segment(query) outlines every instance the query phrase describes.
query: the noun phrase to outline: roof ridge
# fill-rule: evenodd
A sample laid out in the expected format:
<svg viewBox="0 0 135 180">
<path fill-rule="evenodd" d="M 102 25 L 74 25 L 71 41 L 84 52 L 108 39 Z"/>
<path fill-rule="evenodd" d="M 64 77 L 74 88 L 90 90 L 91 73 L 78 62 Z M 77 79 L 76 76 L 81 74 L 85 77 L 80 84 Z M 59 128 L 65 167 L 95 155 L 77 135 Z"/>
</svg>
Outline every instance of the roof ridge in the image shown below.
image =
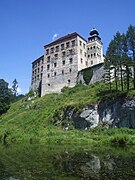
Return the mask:
<svg viewBox="0 0 135 180">
<path fill-rule="evenodd" d="M 84 38 L 80 36 L 77 32 L 72 32 L 74 33 L 68 34 L 66 35 L 61 37 L 50 43 L 44 46 L 45 47 L 50 46 L 63 40 L 69 38 L 73 36 L 79 36 L 84 39 Z"/>
</svg>

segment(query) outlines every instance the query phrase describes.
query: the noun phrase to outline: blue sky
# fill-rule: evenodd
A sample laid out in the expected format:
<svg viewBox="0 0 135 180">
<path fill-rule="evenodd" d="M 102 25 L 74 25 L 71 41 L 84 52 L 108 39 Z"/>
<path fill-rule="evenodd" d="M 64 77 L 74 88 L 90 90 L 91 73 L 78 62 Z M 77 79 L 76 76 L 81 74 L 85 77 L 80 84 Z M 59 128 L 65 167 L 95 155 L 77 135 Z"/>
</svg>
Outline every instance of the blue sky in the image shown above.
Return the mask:
<svg viewBox="0 0 135 180">
<path fill-rule="evenodd" d="M 87 39 L 90 31 L 93 27 L 97 28 L 102 39 L 104 46 L 104 52 L 105 54 L 108 45 L 114 34 L 118 31 L 122 32 L 120 33 L 126 32 L 127 28 L 130 24 L 135 25 L 135 0 L 95 0 L 51 0 L 0 0 L 0 79 L 2 78 L 11 84 L 14 79 L 16 78 L 19 84 L 20 89 L 24 94 L 28 92 L 31 80 L 31 63 L 40 56 L 44 54 L 44 45 L 51 42 L 54 34 L 58 34 L 58 38 L 65 35 L 76 31 L 82 36 Z"/>
</svg>

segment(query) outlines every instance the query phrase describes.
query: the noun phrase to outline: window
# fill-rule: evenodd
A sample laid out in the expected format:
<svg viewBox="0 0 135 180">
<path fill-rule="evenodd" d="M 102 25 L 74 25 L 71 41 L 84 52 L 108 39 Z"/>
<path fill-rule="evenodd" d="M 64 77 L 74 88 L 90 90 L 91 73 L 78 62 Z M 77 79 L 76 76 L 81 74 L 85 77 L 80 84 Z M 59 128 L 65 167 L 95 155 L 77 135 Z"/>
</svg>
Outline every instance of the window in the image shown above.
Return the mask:
<svg viewBox="0 0 135 180">
<path fill-rule="evenodd" d="M 50 84 L 47 85 L 50 86 Z"/>
<path fill-rule="evenodd" d="M 93 56 L 93 54 L 91 54 L 91 59 Z"/>
<path fill-rule="evenodd" d="M 88 55 L 88 59 L 90 56 L 91 55 Z"/>
<path fill-rule="evenodd" d="M 66 48 L 69 48 L 70 43 L 68 41 L 66 44 Z"/>
<path fill-rule="evenodd" d="M 35 71 L 35 75 L 37 71 L 37 70 L 36 68 Z"/>
<path fill-rule="evenodd" d="M 42 65 L 44 63 L 44 59 L 42 59 Z"/>
<path fill-rule="evenodd" d="M 71 81 L 69 80 L 71 79 L 68 79 L 68 83 L 69 85 Z"/>
<path fill-rule="evenodd" d="M 71 67 L 69 70 L 70 74 L 72 71 Z"/>
<path fill-rule="evenodd" d="M 39 75 L 37 75 L 37 80 L 39 80 Z"/>
<path fill-rule="evenodd" d="M 83 47 L 85 50 L 85 44 L 83 42 Z"/>
<path fill-rule="evenodd" d="M 62 52 L 62 56 L 64 57 L 65 56 L 65 52 L 66 51 Z"/>
<path fill-rule="evenodd" d="M 36 75 L 35 77 L 35 82 L 36 80 Z"/>
<path fill-rule="evenodd" d="M 95 46 L 92 47 L 95 49 Z"/>
<path fill-rule="evenodd" d="M 83 63 L 83 59 L 81 57 L 81 63 Z"/>
<path fill-rule="evenodd" d="M 43 66 L 41 66 L 41 73 L 43 70 Z"/>
<path fill-rule="evenodd" d="M 56 54 L 54 55 L 55 59 L 58 59 L 58 54 Z"/>
<path fill-rule="evenodd" d="M 91 65 L 93 65 L 93 61 L 91 61 Z"/>
<path fill-rule="evenodd" d="M 84 56 L 86 57 L 86 52 L 84 52 Z"/>
<path fill-rule="evenodd" d="M 74 63 L 73 62 L 73 59 L 71 57 L 69 60 L 70 64 Z"/>
<path fill-rule="evenodd" d="M 65 49 L 64 48 L 64 44 L 61 44 L 61 50 Z"/>
<path fill-rule="evenodd" d="M 92 51 L 92 46 L 91 49 Z"/>
<path fill-rule="evenodd" d="M 88 66 L 88 62 L 87 61 L 85 62 L 86 66 Z"/>
<path fill-rule="evenodd" d="M 51 62 L 50 61 L 50 56 L 48 56 L 47 59 L 47 63 Z"/>
<path fill-rule="evenodd" d="M 71 54 L 72 56 L 73 51 L 71 48 L 69 51 L 70 56 Z"/>
<path fill-rule="evenodd" d="M 63 59 L 62 64 L 65 65 L 65 60 L 64 61 Z"/>
<path fill-rule="evenodd" d="M 96 57 L 96 53 L 94 53 L 94 57 Z"/>
<path fill-rule="evenodd" d="M 52 46 L 51 51 L 52 54 L 54 52 L 54 48 Z"/>
<path fill-rule="evenodd" d="M 48 79 L 50 76 L 50 74 L 47 74 Z"/>
<path fill-rule="evenodd" d="M 62 75 L 64 75 L 64 70 L 62 70 Z"/>
<path fill-rule="evenodd" d="M 89 50 L 89 49 L 90 48 L 86 49 Z"/>
<path fill-rule="evenodd" d="M 56 46 L 56 52 L 60 51 L 59 50 L 59 46 Z"/>
<path fill-rule="evenodd" d="M 43 75 L 41 72 L 41 78 L 42 80 Z"/>
<path fill-rule="evenodd" d="M 50 54 L 49 53 L 49 49 L 46 49 L 46 55 Z"/>
<path fill-rule="evenodd" d="M 39 72 L 39 67 L 38 69 L 38 74 Z"/>
<path fill-rule="evenodd" d="M 54 67 L 58 66 L 57 65 L 57 63 L 54 63 Z"/>
<path fill-rule="evenodd" d="M 80 49 L 80 54 L 82 54 L 82 49 Z"/>
<path fill-rule="evenodd" d="M 75 46 L 75 40 L 71 41 L 72 45 L 73 46 Z"/>
<path fill-rule="evenodd" d="M 48 63 L 47 68 L 48 71 L 50 69 L 50 65 Z"/>
<path fill-rule="evenodd" d="M 80 46 L 82 46 L 82 41 L 80 41 Z"/>
<path fill-rule="evenodd" d="M 40 64 L 40 60 L 38 63 L 38 67 Z"/>
<path fill-rule="evenodd" d="M 58 73 L 54 72 L 54 76 L 56 76 L 56 74 Z"/>
</svg>

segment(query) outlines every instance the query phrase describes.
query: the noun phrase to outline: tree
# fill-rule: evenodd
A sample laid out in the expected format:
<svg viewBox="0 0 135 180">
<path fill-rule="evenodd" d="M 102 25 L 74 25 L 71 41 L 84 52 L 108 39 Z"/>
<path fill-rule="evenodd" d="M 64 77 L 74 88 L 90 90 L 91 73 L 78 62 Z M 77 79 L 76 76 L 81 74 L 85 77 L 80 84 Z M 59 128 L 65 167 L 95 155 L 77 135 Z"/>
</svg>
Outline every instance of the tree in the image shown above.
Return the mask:
<svg viewBox="0 0 135 180">
<path fill-rule="evenodd" d="M 18 83 L 16 79 L 13 79 L 15 80 L 11 83 L 13 84 L 12 87 L 12 91 L 15 98 L 17 95 Z"/>
<path fill-rule="evenodd" d="M 135 88 L 135 26 L 130 25 L 128 28 L 126 35 L 127 39 L 128 47 L 128 55 L 132 58 L 133 66 L 133 72 L 134 86 L 134 90 Z"/>
<path fill-rule="evenodd" d="M 8 88 L 8 84 L 5 80 L 1 79 L 0 80 L 0 115 L 4 113 L 9 109 L 11 100 L 12 98 L 12 93 L 10 89 Z"/>
<path fill-rule="evenodd" d="M 111 67 L 111 63 L 109 59 L 108 60 L 106 56 L 105 61 L 105 66 L 104 67 L 105 73 L 103 77 L 104 78 L 104 82 L 107 84 L 109 84 L 109 89 L 111 92 L 112 88 L 112 72 L 111 71 L 113 67 Z"/>
<path fill-rule="evenodd" d="M 111 65 L 114 69 L 114 77 L 116 86 L 116 90 L 118 90 L 118 82 L 120 82 L 121 88 L 122 92 L 123 91 L 125 87 L 128 92 L 130 86 L 129 85 L 131 74 L 131 67 L 134 63 L 134 87 L 135 89 L 135 57 L 133 56 L 135 52 L 133 46 L 131 35 L 134 36 L 133 30 L 133 26 L 131 29 L 131 26 L 126 34 L 120 34 L 118 31 L 116 34 L 109 44 L 106 55 L 107 59 L 109 59 L 110 63 L 110 67 Z M 129 54 L 132 54 L 132 59 L 134 59 L 134 61 L 132 60 L 131 59 L 131 55 Z M 135 43 L 135 40 L 134 41 Z"/>
<path fill-rule="evenodd" d="M 111 70 L 114 71 L 114 77 L 110 77 L 111 80 L 115 79 L 113 80 L 115 80 L 116 90 L 118 90 L 118 68 L 119 70 L 118 62 L 118 58 L 117 60 L 118 56 L 117 58 L 116 53 L 117 46 L 116 41 L 113 39 L 110 43 L 107 50 L 106 57 L 108 59 L 107 62 L 109 62 L 109 70 L 111 66 Z M 111 74 L 110 74 L 111 76 L 113 75 Z"/>
</svg>

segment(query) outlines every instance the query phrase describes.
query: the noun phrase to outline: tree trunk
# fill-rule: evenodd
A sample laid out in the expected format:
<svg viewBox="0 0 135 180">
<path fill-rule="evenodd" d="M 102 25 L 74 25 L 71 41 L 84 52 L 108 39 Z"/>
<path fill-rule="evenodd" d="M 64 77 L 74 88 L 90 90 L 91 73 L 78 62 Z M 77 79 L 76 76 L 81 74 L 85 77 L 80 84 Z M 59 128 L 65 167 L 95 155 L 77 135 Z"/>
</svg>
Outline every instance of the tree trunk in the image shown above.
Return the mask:
<svg viewBox="0 0 135 180">
<path fill-rule="evenodd" d="M 121 89 L 123 92 L 123 76 L 122 65 L 120 65 L 120 73 L 121 85 Z"/>
<path fill-rule="evenodd" d="M 127 91 L 129 91 L 129 68 L 127 64 L 126 66 L 126 81 Z"/>
<path fill-rule="evenodd" d="M 117 73 L 116 66 L 114 70 L 114 75 L 115 81 L 116 91 L 118 91 L 118 86 L 117 77 Z"/>
<path fill-rule="evenodd" d="M 133 64 L 134 62 L 133 69 L 133 84 L 135 90 L 135 53 L 133 49 Z"/>
</svg>

